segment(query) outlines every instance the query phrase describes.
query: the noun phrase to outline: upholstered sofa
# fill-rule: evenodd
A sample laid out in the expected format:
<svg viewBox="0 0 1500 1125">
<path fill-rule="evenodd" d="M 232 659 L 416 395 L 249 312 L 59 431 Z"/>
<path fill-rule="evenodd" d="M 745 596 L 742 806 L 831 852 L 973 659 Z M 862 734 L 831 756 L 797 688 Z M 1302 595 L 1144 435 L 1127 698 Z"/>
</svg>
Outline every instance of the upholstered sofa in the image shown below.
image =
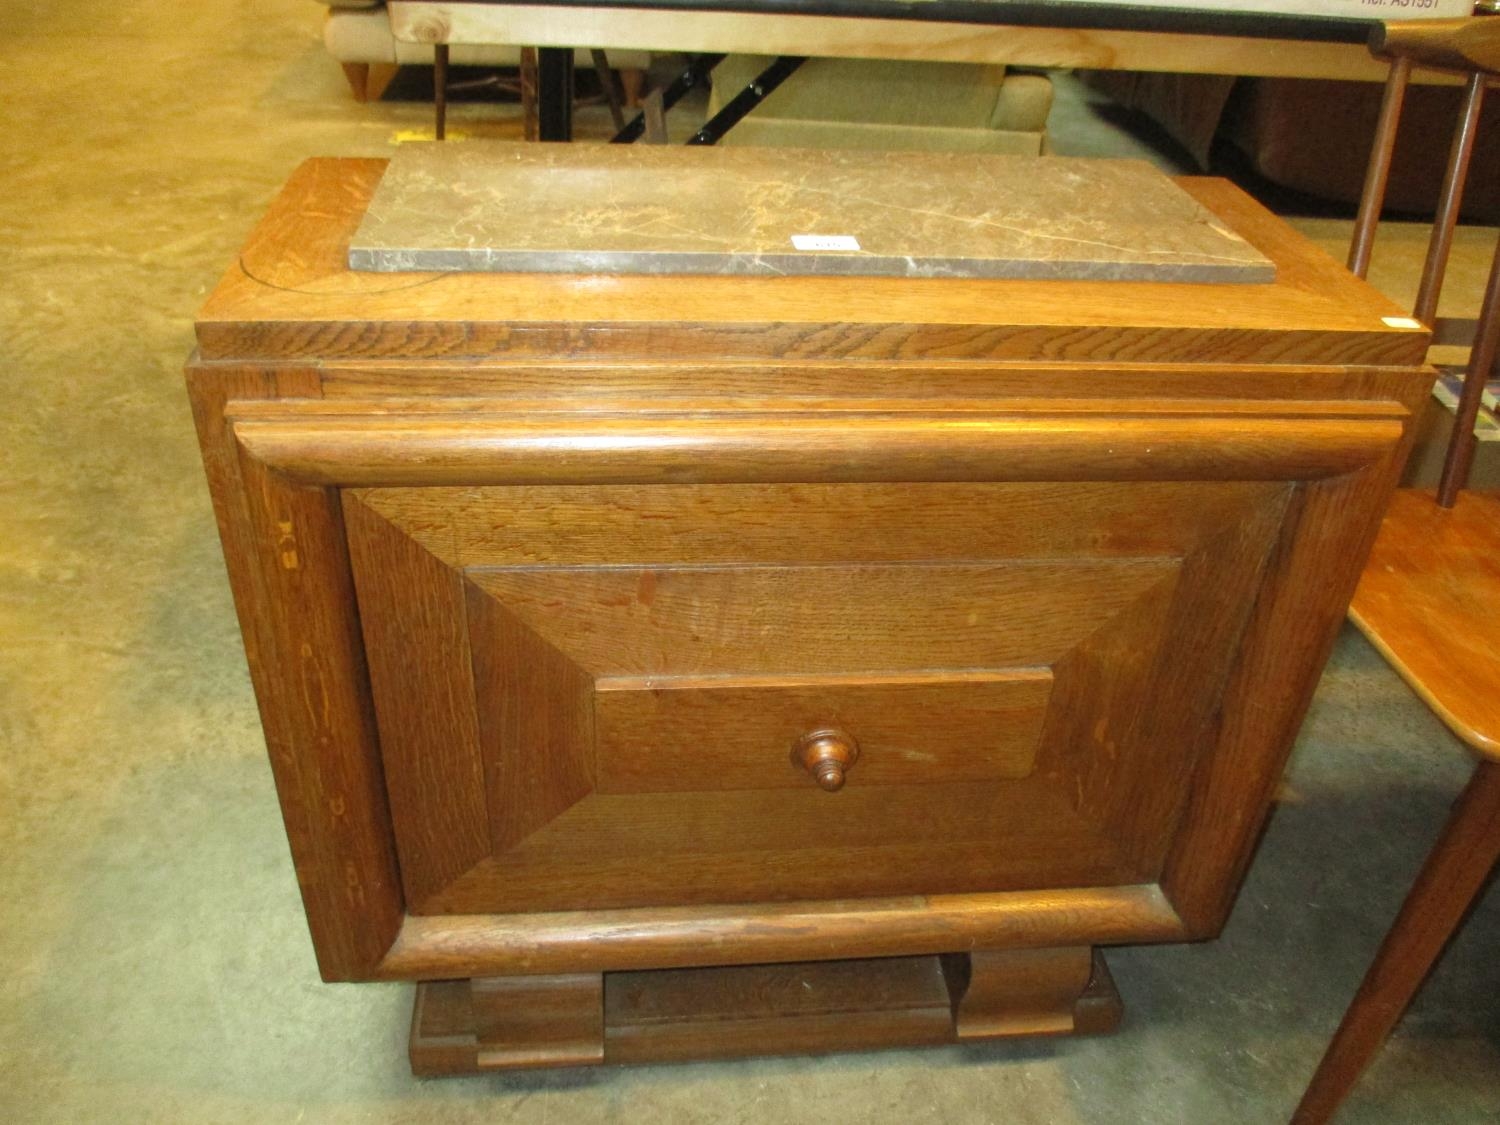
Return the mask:
<svg viewBox="0 0 1500 1125">
<path fill-rule="evenodd" d="M 1096 71 L 1089 80 L 1128 107 L 1151 118 L 1183 146 L 1204 169 L 1215 155 L 1237 158 L 1263 179 L 1309 196 L 1353 205 L 1359 197 L 1382 94 L 1380 83 L 1278 78 L 1239 78 L 1204 75 Z M 1434 210 L 1462 94 L 1459 86 L 1417 84 L 1407 94 L 1386 197 L 1389 210 L 1420 214 Z M 1494 222 L 1500 218 L 1500 105 L 1487 104 L 1481 120 L 1464 199 L 1464 216 L 1471 221 Z"/>
<path fill-rule="evenodd" d="M 1052 99 L 1051 83 L 1044 75 L 1022 74 L 997 66 L 827 59 L 812 59 L 725 137 L 726 143 L 886 149 L 928 149 L 1037 155 L 1046 150 L 1045 126 Z M 327 10 L 323 36 L 328 51 L 342 66 L 357 100 L 377 99 L 401 65 L 433 65 L 433 47 L 395 40 L 383 0 L 318 0 Z M 748 83 L 769 60 L 748 56 L 730 56 L 716 69 L 710 113 Z M 454 45 L 449 59 L 454 66 L 514 66 L 522 44 Z M 647 52 L 607 50 L 610 65 L 623 70 L 647 68 L 651 59 Z M 575 64 L 592 66 L 589 51 L 580 48 Z"/>
</svg>

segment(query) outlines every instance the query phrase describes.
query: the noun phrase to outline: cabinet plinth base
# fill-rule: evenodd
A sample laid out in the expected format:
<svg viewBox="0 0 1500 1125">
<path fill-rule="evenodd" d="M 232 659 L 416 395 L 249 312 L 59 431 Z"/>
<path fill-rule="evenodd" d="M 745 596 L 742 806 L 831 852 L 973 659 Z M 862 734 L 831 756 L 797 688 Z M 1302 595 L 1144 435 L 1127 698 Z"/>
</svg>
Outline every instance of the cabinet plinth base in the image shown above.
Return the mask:
<svg viewBox="0 0 1500 1125">
<path fill-rule="evenodd" d="M 419 1075 L 450 1075 L 508 1069 L 704 1059 L 945 1044 L 1024 1035 L 1098 1034 L 1114 1030 L 1121 1016 L 1120 999 L 1101 954 L 1086 947 L 649 971 L 423 982 L 417 986 L 410 1043 L 411 1068 Z"/>
</svg>

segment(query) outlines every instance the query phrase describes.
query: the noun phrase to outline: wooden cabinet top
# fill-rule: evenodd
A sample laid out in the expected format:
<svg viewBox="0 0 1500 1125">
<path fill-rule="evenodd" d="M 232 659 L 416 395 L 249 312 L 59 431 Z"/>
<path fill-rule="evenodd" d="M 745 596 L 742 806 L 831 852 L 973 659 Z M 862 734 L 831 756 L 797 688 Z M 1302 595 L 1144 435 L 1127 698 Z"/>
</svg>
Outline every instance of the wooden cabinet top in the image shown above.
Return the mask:
<svg viewBox="0 0 1500 1125">
<path fill-rule="evenodd" d="M 366 274 L 347 269 L 346 249 L 386 164 L 375 159 L 314 159 L 299 168 L 200 311 L 196 333 L 202 359 L 283 360 L 481 359 L 642 361 L 999 360 L 1121 363 L 1409 365 L 1422 362 L 1428 333 L 1384 321 L 1406 313 L 1232 186 L 1217 179 L 1184 179 L 1182 186 L 1277 264 L 1277 278 L 1271 284 L 1194 284 L 817 277 L 789 278 L 608 276 L 451 273 Z"/>
</svg>

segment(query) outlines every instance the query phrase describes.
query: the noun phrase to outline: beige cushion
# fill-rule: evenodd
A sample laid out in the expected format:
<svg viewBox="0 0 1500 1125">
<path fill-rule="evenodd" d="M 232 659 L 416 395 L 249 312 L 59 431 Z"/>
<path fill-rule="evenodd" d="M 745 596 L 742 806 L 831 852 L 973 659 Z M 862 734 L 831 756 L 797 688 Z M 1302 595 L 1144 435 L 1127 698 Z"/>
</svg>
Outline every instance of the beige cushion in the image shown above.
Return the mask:
<svg viewBox="0 0 1500 1125">
<path fill-rule="evenodd" d="M 330 54 L 339 62 L 432 65 L 434 54 L 432 45 L 397 42 L 391 32 L 388 14 L 384 9 L 339 9 L 329 11 L 324 24 L 324 42 Z M 490 45 L 455 45 L 450 51 L 450 63 L 459 66 L 516 66 L 519 60 L 520 46 L 494 44 Z M 651 63 L 648 52 L 605 50 L 611 66 L 618 69 L 644 69 Z M 592 59 L 588 49 L 579 49 L 575 54 L 575 65 L 592 68 Z"/>
<path fill-rule="evenodd" d="M 724 143 L 810 147 L 1040 154 L 1046 148 L 1045 127 L 1052 100 L 1052 82 L 1042 75 L 1008 73 L 1002 66 L 839 59 L 810 59 L 726 135 Z M 772 60 L 762 56 L 729 56 L 714 72 L 709 113 L 716 112 L 760 73 Z"/>
</svg>

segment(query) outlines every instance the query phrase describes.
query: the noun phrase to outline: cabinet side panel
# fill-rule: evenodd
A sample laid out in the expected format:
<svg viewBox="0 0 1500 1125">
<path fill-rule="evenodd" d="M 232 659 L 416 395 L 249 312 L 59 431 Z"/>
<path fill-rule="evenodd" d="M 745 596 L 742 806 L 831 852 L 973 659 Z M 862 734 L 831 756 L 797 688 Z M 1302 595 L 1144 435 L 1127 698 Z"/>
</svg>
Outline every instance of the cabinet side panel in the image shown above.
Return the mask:
<svg viewBox="0 0 1500 1125">
<path fill-rule="evenodd" d="M 404 912 L 368 697 L 367 684 L 336 497 L 323 489 L 295 487 L 238 452 L 222 416 L 231 397 L 264 397 L 317 390 L 299 385 L 313 376 L 291 372 L 292 384 L 272 373 L 190 367 L 190 391 L 279 798 L 320 971 L 326 980 L 368 977 L 394 939 Z"/>
</svg>

